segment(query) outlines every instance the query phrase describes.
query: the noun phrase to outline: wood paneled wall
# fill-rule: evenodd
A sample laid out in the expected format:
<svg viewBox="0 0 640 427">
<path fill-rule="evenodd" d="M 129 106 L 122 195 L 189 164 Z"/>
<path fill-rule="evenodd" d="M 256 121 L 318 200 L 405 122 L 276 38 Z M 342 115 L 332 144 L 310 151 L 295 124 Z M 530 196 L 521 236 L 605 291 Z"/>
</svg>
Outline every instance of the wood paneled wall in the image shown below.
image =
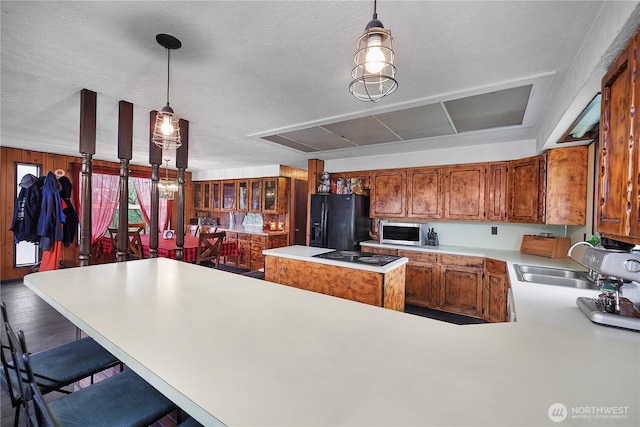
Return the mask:
<svg viewBox="0 0 640 427">
<path fill-rule="evenodd" d="M 0 237 L 1 246 L 0 257 L 0 277 L 2 281 L 21 278 L 29 272 L 29 267 L 14 269 L 14 255 L 13 232 L 9 230 L 11 226 L 16 197 L 17 198 L 15 177 L 16 163 L 38 164 L 41 168 L 41 175 L 45 175 L 49 172 L 58 169 L 64 170 L 75 189 L 78 180 L 74 173 L 74 164 L 81 164 L 81 156 L 70 156 L 4 147 L 0 147 L 0 168 L 1 172 L 0 189 L 1 194 Z M 78 259 L 79 249 L 76 241 L 63 250 L 62 261 L 65 266 L 78 266 Z M 120 165 L 117 161 L 112 162 L 100 160 L 92 160 L 94 168 L 98 167 L 113 168 L 117 172 Z M 146 166 L 130 165 L 131 173 L 151 177 L 151 168 Z M 191 186 L 191 173 L 187 171 L 185 179 L 187 186 Z M 176 211 L 175 204 L 172 214 L 172 223 L 175 223 Z M 176 177 L 176 171 L 170 169 L 169 175 Z M 163 168 L 162 173 L 163 178 L 165 173 Z"/>
</svg>

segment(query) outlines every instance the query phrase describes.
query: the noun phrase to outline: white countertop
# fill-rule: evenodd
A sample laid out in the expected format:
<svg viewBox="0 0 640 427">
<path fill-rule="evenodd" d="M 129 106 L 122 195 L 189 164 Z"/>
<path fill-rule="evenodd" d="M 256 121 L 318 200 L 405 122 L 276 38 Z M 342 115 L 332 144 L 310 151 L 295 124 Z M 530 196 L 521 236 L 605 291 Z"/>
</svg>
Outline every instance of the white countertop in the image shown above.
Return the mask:
<svg viewBox="0 0 640 427">
<path fill-rule="evenodd" d="M 319 258 L 313 256 L 334 251 L 334 249 L 321 248 L 295 245 L 284 247 L 265 250 L 261 253 L 266 256 L 273 256 L 328 265 L 361 270 L 370 271 L 378 273 L 385 274 L 407 263 L 409 259 L 402 257 L 396 260 L 383 266 L 375 266 L 363 263 L 358 263 L 343 261 L 337 259 Z"/>
<path fill-rule="evenodd" d="M 536 321 L 459 326 L 169 259 L 157 258 L 36 273 L 25 276 L 25 284 L 204 425 L 271 426 L 463 426 L 527 426 L 556 425 L 548 414 L 553 404 L 563 404 L 570 416 L 560 425 L 640 425 L 640 341 L 586 332 Z M 616 408 L 618 419 L 584 419 L 584 409 L 606 411 Z"/>
<path fill-rule="evenodd" d="M 517 251 L 495 250 L 484 248 L 474 248 L 444 245 L 440 246 L 415 246 L 380 244 L 374 241 L 361 242 L 362 246 L 399 249 L 482 257 L 503 261 L 507 263 L 510 282 L 514 297 L 516 314 L 518 323 L 535 323 L 587 334 L 593 336 L 604 336 L 631 341 L 640 344 L 640 333 L 602 325 L 591 322 L 580 310 L 576 304 L 576 299 L 581 296 L 597 298 L 599 290 L 578 289 L 519 281 L 515 271 L 514 264 L 534 265 L 581 270 L 586 270 L 583 266 L 569 258 L 549 258 L 521 253 Z M 623 295 L 634 302 L 640 302 L 640 286 L 636 283 L 623 285 Z"/>
<path fill-rule="evenodd" d="M 242 233 L 267 236 L 274 235 L 284 235 L 289 233 L 283 230 L 275 230 L 273 231 L 264 229 L 262 226 L 253 226 L 235 225 L 231 226 L 227 225 L 220 225 L 216 228 L 221 231 L 235 232 Z"/>
</svg>

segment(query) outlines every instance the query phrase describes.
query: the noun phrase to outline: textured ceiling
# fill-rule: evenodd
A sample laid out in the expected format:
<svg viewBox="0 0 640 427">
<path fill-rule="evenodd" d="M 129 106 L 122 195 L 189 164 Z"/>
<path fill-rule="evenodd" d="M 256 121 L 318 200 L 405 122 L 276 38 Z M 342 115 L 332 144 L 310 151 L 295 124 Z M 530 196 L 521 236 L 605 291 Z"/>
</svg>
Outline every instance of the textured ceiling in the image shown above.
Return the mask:
<svg viewBox="0 0 640 427">
<path fill-rule="evenodd" d="M 402 151 L 407 141 L 436 138 L 440 135 L 478 132 L 476 143 L 492 142 L 491 130 L 477 131 L 491 121 L 515 129 L 514 137 L 534 140 L 547 106 L 564 80 L 605 2 L 593 1 L 508 2 L 490 1 L 378 1 L 378 17 L 395 37 L 398 91 L 376 104 L 360 102 L 348 92 L 355 42 L 372 16 L 372 1 L 245 1 L 25 2 L 1 1 L 1 145 L 68 154 L 78 154 L 79 91 L 84 88 L 98 92 L 98 137 L 96 158 L 117 161 L 117 112 L 119 99 L 134 103 L 134 163 L 148 164 L 148 112 L 166 104 L 166 51 L 155 42 L 156 33 L 169 33 L 182 40 L 182 48 L 171 54 L 171 105 L 180 116 L 190 121 L 189 170 L 197 171 L 279 164 L 306 167 L 308 158 L 332 159 Z M 492 109 L 481 109 L 502 90 L 520 87 L 530 88 L 526 110 L 492 116 Z M 300 139 L 273 137 L 274 143 L 261 138 L 282 133 Z M 497 107 L 511 111 L 508 99 L 497 103 Z M 321 139 L 323 152 L 308 148 Z M 290 148 L 281 145 L 282 140 L 290 141 Z M 353 147 L 344 145 L 346 135 Z"/>
</svg>

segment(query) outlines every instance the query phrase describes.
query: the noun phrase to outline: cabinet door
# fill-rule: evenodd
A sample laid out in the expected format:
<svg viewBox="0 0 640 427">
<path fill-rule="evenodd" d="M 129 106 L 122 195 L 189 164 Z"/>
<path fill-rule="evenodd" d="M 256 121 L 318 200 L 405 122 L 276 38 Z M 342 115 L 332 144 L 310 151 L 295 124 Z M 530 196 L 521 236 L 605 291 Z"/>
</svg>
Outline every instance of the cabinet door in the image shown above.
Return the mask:
<svg viewBox="0 0 640 427">
<path fill-rule="evenodd" d="M 406 270 L 405 283 L 405 303 L 431 308 L 439 308 L 441 304 L 440 297 L 440 278 L 437 254 L 418 251 L 402 250 L 398 250 L 398 256 L 405 257 L 409 259 Z"/>
<path fill-rule="evenodd" d="M 203 185 L 202 194 L 203 192 L 203 197 L 202 208 L 207 210 L 211 208 L 211 183 L 209 182 L 204 182 Z"/>
<path fill-rule="evenodd" d="M 468 165 L 460 165 L 445 168 L 445 180 L 444 217 L 447 219 L 462 220 L 483 220 L 485 217 L 485 176 L 486 164 L 470 164 Z"/>
<path fill-rule="evenodd" d="M 272 178 L 262 178 L 263 191 L 262 194 L 263 206 L 262 213 L 273 213 L 275 214 L 286 213 L 287 209 L 287 198 L 288 178 L 282 177 L 276 177 Z"/>
<path fill-rule="evenodd" d="M 237 237 L 238 233 L 234 232 L 226 232 L 225 236 L 225 240 L 226 242 L 238 244 L 238 240 Z M 224 264 L 232 266 L 237 266 L 238 262 L 238 256 L 236 255 L 231 255 L 224 258 Z"/>
<path fill-rule="evenodd" d="M 410 169 L 407 171 L 408 175 L 408 201 L 407 216 L 411 217 L 429 219 L 442 219 L 443 184 L 442 173 L 440 168 L 420 168 L 418 169 Z"/>
<path fill-rule="evenodd" d="M 261 204 L 262 196 L 262 179 L 253 179 L 249 181 L 249 212 L 261 212 L 262 208 L 262 202 Z"/>
<path fill-rule="evenodd" d="M 633 240 L 628 241 L 640 245 L 640 141 L 639 137 L 640 129 L 640 114 L 636 111 L 632 118 L 633 140 L 633 149 L 629 176 L 631 177 L 630 208 L 630 236 Z M 634 111 L 637 105 L 640 94 L 640 78 L 637 77 L 640 58 L 640 32 L 635 34 L 631 43 L 633 53 L 632 70 L 632 75 L 635 77 L 632 82 L 633 99 L 635 100 Z"/>
<path fill-rule="evenodd" d="M 586 217 L 587 180 L 588 166 L 588 146 L 577 146 L 576 147 L 562 148 L 549 150 L 545 153 L 546 159 L 545 223 L 563 225 L 586 225 Z"/>
<path fill-rule="evenodd" d="M 600 233 L 613 236 L 625 236 L 627 232 L 627 207 L 630 203 L 629 173 L 631 165 L 629 146 L 631 123 L 630 110 L 631 106 L 632 72 L 631 50 L 628 45 L 607 72 L 602 81 L 602 105 L 600 130 L 599 177 L 599 187 L 597 229 Z"/>
<path fill-rule="evenodd" d="M 490 322 L 503 322 L 508 321 L 507 302 L 507 294 L 509 286 L 506 263 L 499 261 L 487 259 L 486 264 L 485 283 L 483 307 L 484 313 L 484 319 Z"/>
<path fill-rule="evenodd" d="M 406 190 L 406 169 L 397 169 L 395 170 L 384 170 L 372 171 L 371 176 L 372 183 L 370 205 L 371 217 L 395 218 L 396 217 L 401 218 L 406 216 L 406 202 L 405 198 Z"/>
<path fill-rule="evenodd" d="M 217 181 L 213 181 L 211 185 L 211 209 L 214 210 L 219 210 L 220 208 L 220 201 L 221 183 Z"/>
<path fill-rule="evenodd" d="M 236 181 L 222 181 L 222 211 L 234 211 L 236 208 Z"/>
<path fill-rule="evenodd" d="M 250 269 L 251 261 L 251 255 L 250 242 L 249 235 L 243 233 L 239 233 L 237 243 L 239 253 L 237 261 L 237 267 L 246 269 Z"/>
<path fill-rule="evenodd" d="M 529 158 L 514 160 L 509 162 L 508 189 L 509 198 L 508 213 L 508 218 L 510 222 L 538 223 L 540 219 L 539 211 L 540 201 L 541 172 L 540 165 L 540 156 L 534 156 Z"/>
<path fill-rule="evenodd" d="M 507 190 L 508 162 L 495 162 L 489 164 L 487 168 L 486 194 L 485 198 L 486 206 L 486 220 L 491 221 L 507 221 Z"/>
<path fill-rule="evenodd" d="M 247 180 L 240 180 L 236 182 L 237 194 L 237 210 L 241 212 L 247 212 L 249 203 L 249 184 Z"/>
<path fill-rule="evenodd" d="M 474 257 L 447 255 L 441 255 L 440 276 L 442 310 L 465 315 L 473 317 L 482 318 L 483 305 L 483 281 L 484 259 Z"/>
<path fill-rule="evenodd" d="M 203 184 L 200 182 L 194 182 L 194 186 L 193 207 L 196 209 L 200 209 L 202 208 L 203 198 Z"/>
</svg>

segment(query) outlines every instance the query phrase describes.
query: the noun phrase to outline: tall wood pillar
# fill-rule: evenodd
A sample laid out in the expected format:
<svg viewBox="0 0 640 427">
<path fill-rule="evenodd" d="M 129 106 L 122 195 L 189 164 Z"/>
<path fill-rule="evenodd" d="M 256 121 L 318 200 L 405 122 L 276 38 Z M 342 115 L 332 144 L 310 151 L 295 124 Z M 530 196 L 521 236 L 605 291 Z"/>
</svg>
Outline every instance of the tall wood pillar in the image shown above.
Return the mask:
<svg viewBox="0 0 640 427">
<path fill-rule="evenodd" d="M 157 111 L 150 111 L 149 142 L 149 162 L 152 167 L 151 179 L 152 183 L 151 188 L 151 205 L 149 245 L 150 251 L 149 258 L 156 258 L 158 253 L 159 216 L 159 199 L 158 184 L 160 177 L 160 166 L 162 162 L 162 149 L 153 142 L 152 139 L 155 126 Z"/>
<path fill-rule="evenodd" d="M 86 89 L 82 89 L 80 96 L 80 120 L 79 151 L 82 157 L 81 172 L 81 208 L 79 221 L 80 225 L 79 266 L 88 266 L 90 262 L 92 230 L 92 187 L 91 183 L 92 179 L 92 157 L 95 153 L 96 139 L 96 113 L 97 93 Z"/>
<path fill-rule="evenodd" d="M 179 123 L 182 143 L 181 147 L 176 150 L 176 166 L 178 170 L 178 194 L 177 198 L 176 233 L 176 259 L 183 260 L 184 236 L 185 223 L 184 218 L 185 186 L 185 171 L 188 166 L 188 153 L 189 131 L 189 121 L 180 118 Z"/>
<path fill-rule="evenodd" d="M 128 194 L 129 162 L 132 157 L 133 119 L 133 104 L 126 101 L 119 101 L 119 108 L 118 137 L 118 156 L 120 160 L 119 205 L 119 215 L 116 248 L 116 262 L 126 261 L 128 249 Z"/>
</svg>

